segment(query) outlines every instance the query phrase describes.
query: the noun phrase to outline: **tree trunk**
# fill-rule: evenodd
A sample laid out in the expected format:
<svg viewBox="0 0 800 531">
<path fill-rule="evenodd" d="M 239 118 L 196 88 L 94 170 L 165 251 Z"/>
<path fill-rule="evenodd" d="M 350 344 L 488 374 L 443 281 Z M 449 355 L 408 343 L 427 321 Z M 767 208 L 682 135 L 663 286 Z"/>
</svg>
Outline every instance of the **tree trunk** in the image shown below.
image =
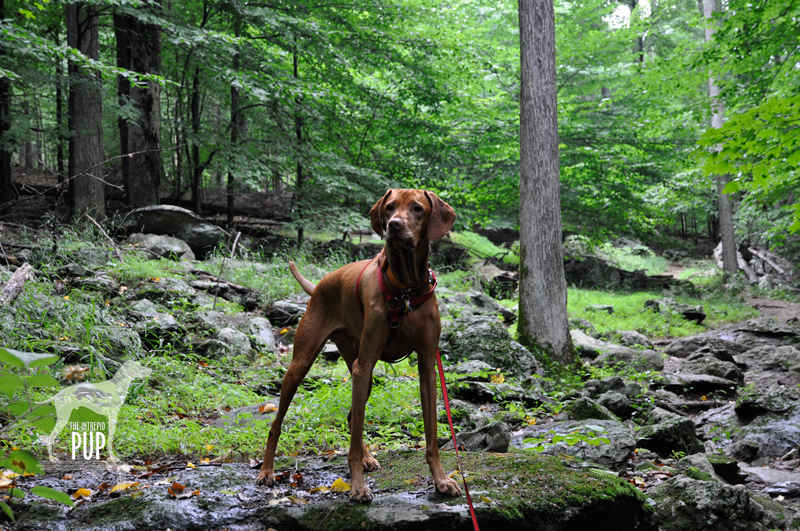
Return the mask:
<svg viewBox="0 0 800 531">
<path fill-rule="evenodd" d="M 160 204 L 160 185 L 165 176 L 160 143 L 160 85 L 155 82 L 146 82 L 146 88 L 139 88 L 132 85 L 127 77 L 118 76 L 118 95 L 122 104 L 130 98 L 140 114 L 134 123 L 121 118 L 118 123 L 120 135 L 120 154 L 138 153 L 122 159 L 122 169 L 127 205 L 137 207 Z M 158 74 L 161 66 L 161 29 L 155 25 L 143 23 L 133 16 L 115 14 L 114 21 L 117 44 L 117 63 L 119 67 L 143 74 Z"/>
<path fill-rule="evenodd" d="M 193 136 L 191 153 L 192 175 L 191 187 L 192 191 L 193 210 L 198 216 L 202 214 L 200 191 L 203 169 L 200 162 L 200 149 L 198 137 L 201 125 L 200 114 L 200 103 L 199 86 L 200 68 L 198 64 L 195 68 L 193 80 L 190 109 L 191 115 Z"/>
<path fill-rule="evenodd" d="M 99 72 L 76 66 L 70 62 L 69 119 L 70 123 L 69 156 L 70 198 L 72 209 L 72 219 L 76 219 L 86 212 L 96 219 L 105 217 L 104 184 L 102 177 L 103 147 L 102 114 L 102 92 Z M 68 44 L 91 59 L 99 60 L 99 39 L 97 7 L 81 3 L 67 4 L 66 14 L 68 37 Z"/>
<path fill-rule="evenodd" d="M 297 212 L 296 217 L 299 221 L 302 217 L 304 170 L 302 163 L 299 159 L 303 155 L 301 154 L 302 138 L 302 117 L 300 111 L 301 100 L 299 95 L 295 97 L 295 130 L 297 142 L 297 154 L 298 158 L 296 180 Z M 297 44 L 297 37 L 295 36 L 295 43 L 293 57 L 293 71 L 295 80 L 299 79 Z M 304 236 L 304 226 L 298 227 L 298 246 L 302 245 Z"/>
<path fill-rule="evenodd" d="M 231 145 L 231 153 L 237 149 L 239 128 L 241 120 L 239 114 L 239 90 L 233 82 L 231 85 L 231 131 L 230 135 Z M 235 204 L 234 201 L 234 176 L 229 164 L 229 171 L 227 177 L 227 225 L 229 228 L 233 225 Z M 234 73 L 237 73 L 240 67 L 240 54 L 238 52 L 234 54 L 233 61 L 233 67 Z M 240 34 L 241 24 L 241 20 L 236 13 L 235 29 L 234 27 L 235 35 L 238 38 Z"/>
<path fill-rule="evenodd" d="M 729 180 L 729 175 L 719 175 L 715 177 L 718 195 L 719 223 L 723 250 L 723 269 L 725 276 L 737 274 L 739 269 L 736 253 L 737 249 L 735 242 L 733 218 L 733 207 L 731 197 L 722 191 Z M 714 78 L 710 77 L 708 81 L 709 94 L 714 110 L 711 121 L 711 128 L 721 128 L 725 121 L 724 112 L 724 103 L 719 96 L 720 92 Z M 716 0 L 703 0 L 703 17 L 710 20 L 714 12 L 721 10 Z M 705 39 L 707 43 L 712 39 L 715 29 L 709 25 L 705 31 Z"/>
<path fill-rule="evenodd" d="M 563 266 L 559 185 L 559 169 L 554 7 L 553 0 L 519 0 L 519 18 L 521 51 L 520 138 L 521 142 L 520 177 L 520 268 L 519 337 L 523 344 L 543 351 L 553 361 L 566 365 L 572 365 L 576 359 L 569 332 L 567 310 L 567 290 Z"/>
<path fill-rule="evenodd" d="M 56 121 L 57 165 L 58 181 L 59 185 L 63 183 L 65 179 L 64 148 L 64 129 L 63 106 L 63 94 L 62 85 L 64 81 L 63 76 L 63 59 L 57 56 L 55 68 L 57 81 L 56 86 Z M 56 45 L 60 45 L 60 39 L 57 29 L 54 37 Z"/>
<path fill-rule="evenodd" d="M 0 145 L 5 146 L 9 145 L 7 136 L 11 126 L 10 107 L 11 85 L 8 77 L 0 77 Z M 3 149 L 0 153 L 0 205 L 10 202 L 13 198 L 13 192 L 11 176 L 11 161 L 12 151 Z M 5 20 L 5 9 L 4 0 L 0 0 L 0 20 Z M 0 46 L 0 59 L 7 54 L 5 46 Z"/>
</svg>

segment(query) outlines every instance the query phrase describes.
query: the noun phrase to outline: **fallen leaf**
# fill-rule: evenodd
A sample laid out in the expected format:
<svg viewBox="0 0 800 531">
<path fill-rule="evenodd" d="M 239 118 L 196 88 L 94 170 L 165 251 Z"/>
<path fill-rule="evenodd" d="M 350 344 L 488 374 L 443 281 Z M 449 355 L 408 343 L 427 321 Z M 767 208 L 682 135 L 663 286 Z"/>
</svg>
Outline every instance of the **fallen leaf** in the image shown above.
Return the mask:
<svg viewBox="0 0 800 531">
<path fill-rule="evenodd" d="M 492 500 L 489 498 L 485 496 L 481 495 L 480 498 L 480 500 L 486 503 L 492 503 Z"/>
<path fill-rule="evenodd" d="M 91 496 L 92 492 L 91 490 L 84 488 L 80 488 L 70 496 L 74 499 L 88 498 Z"/>
<path fill-rule="evenodd" d="M 702 396 L 701 397 L 701 401 L 705 401 L 709 400 L 706 398 L 708 397 L 704 395 Z"/>
<path fill-rule="evenodd" d="M 351 490 L 351 486 L 347 483 L 341 478 L 339 478 L 333 482 L 331 487 L 331 491 L 336 492 L 346 492 Z"/>
<path fill-rule="evenodd" d="M 246 496 L 241 492 L 240 491 L 237 495 L 238 499 L 242 501 L 249 501 L 250 499 L 250 498 Z"/>
<path fill-rule="evenodd" d="M 776 499 L 778 502 L 783 502 L 785 499 L 786 498 L 782 495 L 778 495 Z"/>
<path fill-rule="evenodd" d="M 493 373 L 495 374 L 491 374 L 490 379 L 491 383 L 499 384 L 504 382 L 505 381 L 505 377 L 500 373 Z"/>
<path fill-rule="evenodd" d="M 136 499 L 142 496 L 144 496 L 145 492 L 142 490 L 138 490 L 131 493 L 131 497 L 132 499 Z"/>
<path fill-rule="evenodd" d="M 637 477 L 639 476 L 633 478 L 633 481 L 636 486 L 642 486 L 645 484 L 645 480 L 641 477 Z"/>
<path fill-rule="evenodd" d="M 298 482 L 302 481 L 302 474 L 296 473 L 292 475 L 292 479 L 296 482 Z"/>
<path fill-rule="evenodd" d="M 14 484 L 14 481 L 10 479 L 4 479 L 0 480 L 0 489 L 10 488 L 9 487 Z"/>
<path fill-rule="evenodd" d="M 220 493 L 232 496 L 236 495 L 237 493 L 231 489 L 226 489 L 224 490 L 220 490 Z"/>
<path fill-rule="evenodd" d="M 304 505 L 309 503 L 309 501 L 305 499 L 294 496 L 290 497 L 289 496 L 289 501 L 297 505 Z"/>
<path fill-rule="evenodd" d="M 210 452 L 214 449 L 214 445 L 207 444 L 206 443 L 205 448 L 208 452 Z"/>
<path fill-rule="evenodd" d="M 268 505 L 272 506 L 277 505 L 281 502 L 277 499 L 271 499 L 268 501 Z"/>
<path fill-rule="evenodd" d="M 330 487 L 324 486 L 319 486 L 314 488 L 309 491 L 311 493 L 317 492 L 326 493 L 330 491 Z"/>
<path fill-rule="evenodd" d="M 176 498 L 180 496 L 184 493 L 185 487 L 176 481 L 168 488 L 168 493 L 176 497 Z"/>
<path fill-rule="evenodd" d="M 193 469 L 197 468 L 196 467 L 192 462 L 187 462 L 187 467 Z"/>
<path fill-rule="evenodd" d="M 110 489 L 109 493 L 113 493 L 119 491 L 125 490 L 139 484 L 139 482 L 124 482 L 126 483 L 121 483 L 117 484 Z"/>
<path fill-rule="evenodd" d="M 210 458 L 203 458 L 200 463 L 203 464 L 210 464 L 211 461 Z"/>
<path fill-rule="evenodd" d="M 259 413 L 262 414 L 275 411 L 278 409 L 274 404 L 270 403 L 266 403 L 266 404 L 260 406 L 259 409 Z"/>
<path fill-rule="evenodd" d="M 249 462 L 249 468 L 251 469 L 260 468 L 263 462 L 255 459 L 250 459 Z"/>
</svg>

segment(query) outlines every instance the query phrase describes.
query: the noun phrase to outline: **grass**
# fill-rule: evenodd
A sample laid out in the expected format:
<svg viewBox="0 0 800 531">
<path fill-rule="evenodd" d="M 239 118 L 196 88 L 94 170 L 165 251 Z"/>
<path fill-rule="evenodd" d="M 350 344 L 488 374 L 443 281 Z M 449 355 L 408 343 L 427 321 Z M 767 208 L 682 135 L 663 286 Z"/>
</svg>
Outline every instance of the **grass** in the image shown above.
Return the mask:
<svg viewBox="0 0 800 531">
<path fill-rule="evenodd" d="M 664 273 L 669 267 L 669 262 L 662 257 L 656 255 L 648 247 L 642 246 L 638 246 L 635 248 L 627 247 L 617 248 L 607 242 L 595 248 L 595 253 L 599 256 L 609 261 L 618 268 L 629 271 L 644 270 L 647 275 L 658 275 Z"/>
<path fill-rule="evenodd" d="M 722 324 L 734 322 L 757 316 L 757 311 L 730 298 L 715 294 L 704 298 L 674 297 L 678 302 L 693 305 L 702 305 L 707 316 L 702 326 L 689 321 L 676 314 L 659 314 L 644 309 L 644 302 L 649 299 L 662 299 L 663 295 L 651 292 L 618 293 L 568 288 L 568 312 L 570 317 L 586 319 L 592 323 L 598 332 L 603 333 L 618 330 L 636 330 L 651 338 L 682 337 L 703 332 Z M 597 304 L 614 306 L 614 313 L 586 311 L 586 308 Z"/>
<path fill-rule="evenodd" d="M 519 265 L 519 257 L 518 253 L 512 249 L 500 247 L 491 242 L 489 239 L 476 233 L 475 232 L 451 232 L 449 236 L 453 242 L 466 248 L 472 254 L 478 258 L 483 259 L 491 257 L 497 257 L 503 255 L 503 262 L 510 264 Z"/>
</svg>

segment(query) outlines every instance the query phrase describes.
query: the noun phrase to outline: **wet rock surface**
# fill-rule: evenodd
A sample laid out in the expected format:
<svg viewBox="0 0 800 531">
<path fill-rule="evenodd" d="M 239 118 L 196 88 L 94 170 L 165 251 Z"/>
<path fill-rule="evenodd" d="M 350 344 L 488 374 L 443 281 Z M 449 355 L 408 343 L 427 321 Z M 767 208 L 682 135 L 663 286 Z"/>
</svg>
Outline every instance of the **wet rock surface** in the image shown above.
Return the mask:
<svg viewBox="0 0 800 531">
<path fill-rule="evenodd" d="M 282 530 L 349 529 L 400 530 L 428 529 L 459 530 L 472 528 L 465 497 L 447 498 L 434 492 L 422 451 L 377 453 L 383 468 L 368 475 L 367 481 L 376 497 L 371 504 L 350 503 L 347 492 L 310 492 L 316 487 L 331 486 L 336 479 L 347 478 L 346 458 L 342 454 L 328 461 L 278 460 L 277 472 L 301 470 L 301 480 L 290 479 L 271 488 L 254 485 L 255 470 L 239 464 L 166 470 L 149 476 L 139 498 L 126 493 L 117 497 L 98 492 L 74 510 L 44 501 L 18 503 L 16 529 L 20 531 L 102 530 L 117 531 L 152 531 L 197 529 L 264 530 L 271 528 Z M 557 457 L 468 453 L 463 456 L 465 467 L 472 472 L 471 490 L 479 524 L 484 531 L 507 529 L 509 525 L 521 530 L 563 530 L 588 528 L 604 531 L 657 531 L 654 514 L 639 490 L 612 474 Z M 47 479 L 47 485 L 67 491 L 97 486 L 93 483 L 131 481 L 136 474 L 116 474 L 98 469 L 84 472 L 82 481 Z M 174 480 L 196 494 L 177 500 L 166 491 Z M 454 452 L 442 452 L 445 469 L 450 472 L 455 465 Z M 63 467 L 52 474 L 61 477 L 70 471 Z M 25 478 L 23 490 L 33 481 Z M 93 478 L 91 486 L 85 478 Z"/>
</svg>

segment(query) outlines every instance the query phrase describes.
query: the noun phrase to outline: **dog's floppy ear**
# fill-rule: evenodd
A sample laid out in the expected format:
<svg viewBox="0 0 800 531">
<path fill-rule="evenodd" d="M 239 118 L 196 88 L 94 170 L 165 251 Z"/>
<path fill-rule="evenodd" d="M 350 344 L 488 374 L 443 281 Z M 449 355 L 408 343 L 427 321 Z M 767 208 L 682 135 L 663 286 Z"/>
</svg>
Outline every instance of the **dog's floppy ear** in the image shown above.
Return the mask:
<svg viewBox="0 0 800 531">
<path fill-rule="evenodd" d="M 433 193 L 426 191 L 424 193 L 431 205 L 432 209 L 428 223 L 427 234 L 429 240 L 434 241 L 441 239 L 450 231 L 454 224 L 456 217 L 454 210 L 446 203 Z"/>
<path fill-rule="evenodd" d="M 383 239 L 383 222 L 385 205 L 393 190 L 389 189 L 386 193 L 371 209 L 369 213 L 373 230 Z"/>
</svg>

